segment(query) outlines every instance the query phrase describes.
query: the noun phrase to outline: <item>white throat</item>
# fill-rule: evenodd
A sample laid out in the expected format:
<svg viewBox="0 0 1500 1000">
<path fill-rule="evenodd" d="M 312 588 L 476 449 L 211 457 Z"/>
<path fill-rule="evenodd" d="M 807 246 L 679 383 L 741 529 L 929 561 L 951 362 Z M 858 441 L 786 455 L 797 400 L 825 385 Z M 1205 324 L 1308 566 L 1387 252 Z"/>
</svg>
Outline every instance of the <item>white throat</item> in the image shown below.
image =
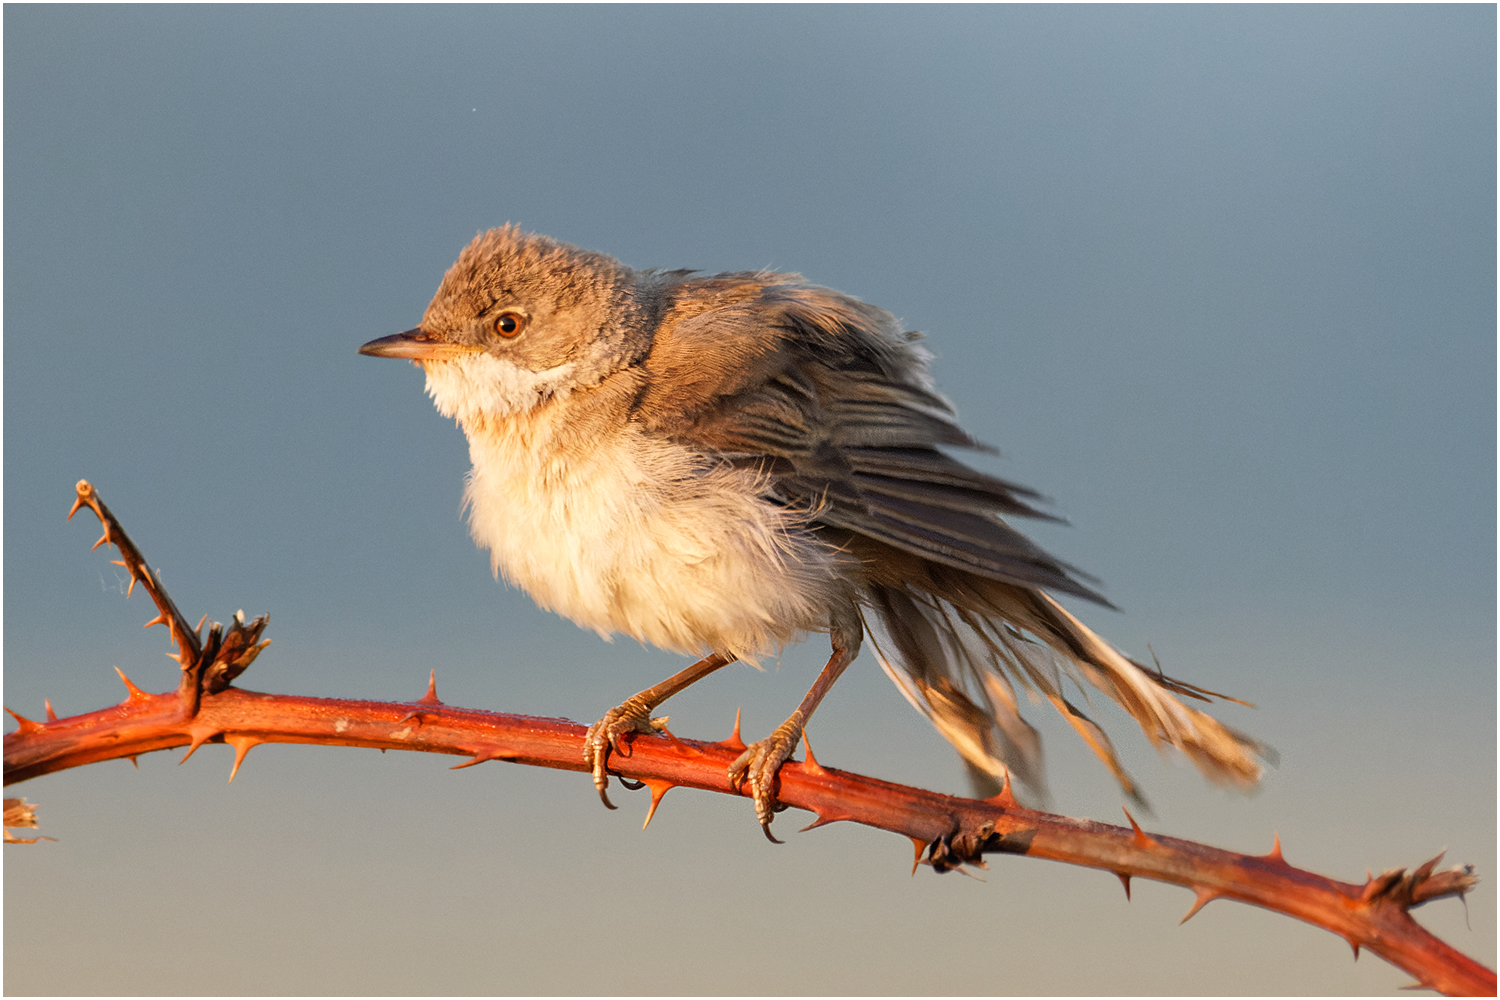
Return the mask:
<svg viewBox="0 0 1500 1000">
<path fill-rule="evenodd" d="M 426 364 L 426 390 L 442 415 L 466 422 L 480 417 L 503 418 L 528 412 L 547 400 L 568 394 L 575 384 L 577 363 L 571 362 L 540 371 L 534 371 L 482 352 L 452 360 Z"/>
</svg>

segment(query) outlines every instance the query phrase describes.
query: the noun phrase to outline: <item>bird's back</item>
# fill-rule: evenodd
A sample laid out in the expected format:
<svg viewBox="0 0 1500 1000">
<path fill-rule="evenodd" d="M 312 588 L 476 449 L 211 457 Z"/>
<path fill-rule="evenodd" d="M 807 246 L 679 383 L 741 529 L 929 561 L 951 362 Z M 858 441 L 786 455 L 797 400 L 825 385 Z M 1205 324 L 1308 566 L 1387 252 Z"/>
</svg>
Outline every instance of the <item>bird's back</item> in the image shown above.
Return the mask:
<svg viewBox="0 0 1500 1000">
<path fill-rule="evenodd" d="M 1034 786 L 1040 786 L 1039 739 L 1020 714 L 1017 686 L 1045 697 L 1089 743 L 1129 791 L 1135 792 L 1104 733 L 1063 692 L 1065 674 L 1099 689 L 1134 715 L 1154 742 L 1179 747 L 1213 778 L 1246 784 L 1258 778 L 1257 745 L 1176 698 L 1208 693 L 1145 670 L 1102 641 L 1045 593 L 1065 593 L 1108 604 L 1075 570 L 1049 555 L 1006 522 L 1006 517 L 1046 517 L 1033 490 L 976 471 L 944 452 L 945 448 L 985 449 L 958 426 L 952 405 L 936 392 L 919 334 L 903 331 L 890 313 L 788 274 L 740 273 L 693 279 L 675 274 L 661 286 L 661 320 L 642 366 L 646 383 L 632 414 L 644 427 L 717 461 L 766 476 L 771 501 L 807 513 L 818 537 L 855 560 L 856 598 L 866 610 L 883 666 L 907 696 L 977 768 L 994 775 L 1008 767 Z"/>
</svg>

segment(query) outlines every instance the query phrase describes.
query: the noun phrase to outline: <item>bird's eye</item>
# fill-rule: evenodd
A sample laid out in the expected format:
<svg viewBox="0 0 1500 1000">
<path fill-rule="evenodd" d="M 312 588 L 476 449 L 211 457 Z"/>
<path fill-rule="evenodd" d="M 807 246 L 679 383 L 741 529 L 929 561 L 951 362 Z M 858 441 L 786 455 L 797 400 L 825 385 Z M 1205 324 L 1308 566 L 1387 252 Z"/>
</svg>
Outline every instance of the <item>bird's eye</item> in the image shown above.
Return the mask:
<svg viewBox="0 0 1500 1000">
<path fill-rule="evenodd" d="M 526 318 L 519 313 L 511 312 L 504 312 L 497 317 L 494 322 L 494 331 L 503 338 L 513 338 L 517 336 L 524 330 L 526 323 Z"/>
</svg>

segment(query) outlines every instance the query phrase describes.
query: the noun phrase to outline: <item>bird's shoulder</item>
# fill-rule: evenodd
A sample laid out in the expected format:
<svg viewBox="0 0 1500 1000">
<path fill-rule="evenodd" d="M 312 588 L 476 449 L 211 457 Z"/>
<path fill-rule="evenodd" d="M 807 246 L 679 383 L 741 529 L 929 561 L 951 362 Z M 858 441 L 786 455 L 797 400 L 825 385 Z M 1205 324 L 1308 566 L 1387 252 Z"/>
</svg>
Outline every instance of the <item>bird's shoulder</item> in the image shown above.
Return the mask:
<svg viewBox="0 0 1500 1000">
<path fill-rule="evenodd" d="M 919 335 L 902 331 L 893 315 L 858 299 L 808 282 L 799 275 L 761 271 L 694 277 L 686 272 L 656 273 L 652 313 L 656 316 L 650 350 L 640 362 L 643 386 L 634 417 L 654 431 L 683 436 L 721 423 L 728 415 L 751 416 L 769 407 L 777 418 L 793 422 L 825 424 L 825 408 L 845 396 L 871 396 L 872 387 L 887 387 L 902 396 L 921 395 L 926 403 L 946 411 L 947 405 L 932 391 L 926 353 L 916 344 Z"/>
</svg>

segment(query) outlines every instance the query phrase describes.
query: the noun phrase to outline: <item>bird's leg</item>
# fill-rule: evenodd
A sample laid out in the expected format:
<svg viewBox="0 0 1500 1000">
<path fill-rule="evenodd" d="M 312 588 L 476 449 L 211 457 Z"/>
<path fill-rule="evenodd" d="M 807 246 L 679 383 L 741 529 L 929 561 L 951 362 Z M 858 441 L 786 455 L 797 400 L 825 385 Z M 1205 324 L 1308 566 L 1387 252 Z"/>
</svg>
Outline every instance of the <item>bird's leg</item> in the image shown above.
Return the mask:
<svg viewBox="0 0 1500 1000">
<path fill-rule="evenodd" d="M 667 699 L 716 670 L 733 661 L 735 657 L 718 653 L 713 653 L 664 681 L 633 696 L 607 713 L 587 730 L 583 758 L 591 765 L 594 783 L 605 806 L 614 809 L 607 795 L 608 778 L 605 766 L 611 749 L 623 756 L 628 755 L 622 738 L 628 734 L 657 732 L 665 726 L 666 719 L 652 719 L 650 713 Z"/>
<path fill-rule="evenodd" d="M 766 739 L 750 745 L 728 769 L 729 779 L 737 786 L 749 781 L 754 799 L 757 817 L 768 839 L 778 843 L 769 830 L 777 805 L 775 794 L 776 775 L 783 763 L 791 756 L 802 737 L 804 728 L 823 698 L 846 668 L 858 655 L 862 637 L 862 626 L 856 616 L 852 625 L 836 620 L 830 630 L 832 655 L 795 712 Z"/>
</svg>

